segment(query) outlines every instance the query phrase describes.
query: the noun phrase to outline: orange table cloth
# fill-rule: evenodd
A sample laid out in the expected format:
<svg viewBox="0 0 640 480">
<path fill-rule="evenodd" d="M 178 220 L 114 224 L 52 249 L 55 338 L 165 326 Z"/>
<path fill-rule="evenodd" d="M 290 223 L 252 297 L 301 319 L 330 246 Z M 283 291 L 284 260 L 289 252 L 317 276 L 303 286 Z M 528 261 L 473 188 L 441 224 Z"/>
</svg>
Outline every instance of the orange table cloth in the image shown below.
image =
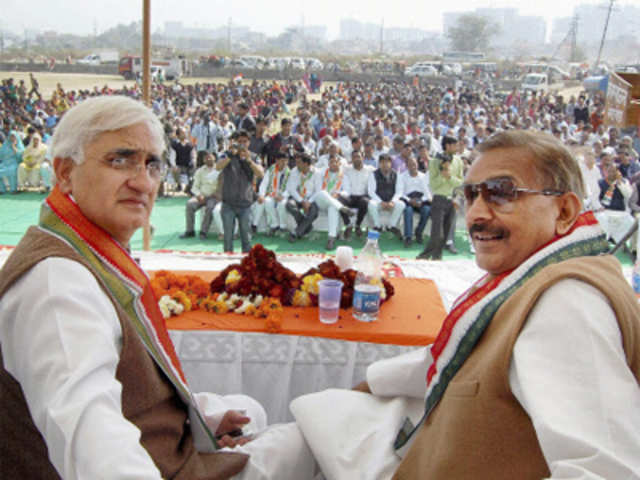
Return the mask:
<svg viewBox="0 0 640 480">
<path fill-rule="evenodd" d="M 413 346 L 423 346 L 433 342 L 441 326 L 446 314 L 440 295 L 434 282 L 427 279 L 403 278 L 390 278 L 395 290 L 395 295 L 381 305 L 378 321 L 366 323 L 355 320 L 351 314 L 351 309 L 341 309 L 338 322 L 329 326 L 318 321 L 318 307 L 284 307 L 281 334 L 312 336 L 354 341 Z M 217 314 L 195 309 L 167 320 L 167 328 L 177 330 L 223 330 L 241 332 L 255 332 L 266 333 L 264 319 L 232 313 L 224 314 Z M 218 273 L 207 271 L 176 271 L 175 273 L 197 275 L 210 282 Z"/>
</svg>

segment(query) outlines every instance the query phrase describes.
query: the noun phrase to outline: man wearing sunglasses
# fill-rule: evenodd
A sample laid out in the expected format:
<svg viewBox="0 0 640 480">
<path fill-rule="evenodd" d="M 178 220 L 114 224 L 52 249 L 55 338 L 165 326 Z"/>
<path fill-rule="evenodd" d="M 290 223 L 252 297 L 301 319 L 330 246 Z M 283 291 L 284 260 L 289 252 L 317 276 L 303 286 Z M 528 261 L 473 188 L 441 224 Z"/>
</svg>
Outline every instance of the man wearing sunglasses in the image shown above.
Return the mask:
<svg viewBox="0 0 640 480">
<path fill-rule="evenodd" d="M 355 388 L 375 395 L 364 398 L 360 392 L 319 393 L 331 408 L 327 419 L 310 414 L 311 421 L 327 426 L 332 439 L 351 431 L 368 440 L 363 448 L 349 450 L 349 458 L 365 462 L 370 479 L 392 471 L 395 479 L 445 479 L 640 478 L 640 306 L 615 257 L 609 255 L 605 235 L 591 211 L 582 211 L 583 185 L 578 164 L 564 146 L 548 134 L 525 131 L 510 131 L 497 134 L 479 145 L 479 157 L 471 166 L 463 183 L 466 223 L 476 251 L 476 263 L 487 273 L 456 300 L 432 346 L 372 364 L 367 371 L 367 381 Z M 321 453 L 302 416 L 295 416 L 324 472 L 331 471 L 332 478 L 354 478 L 358 468 L 347 464 L 339 451 Z M 333 452 L 340 460 L 334 463 L 327 461 Z M 411 397 L 418 412 L 401 405 L 411 405 Z"/>
</svg>

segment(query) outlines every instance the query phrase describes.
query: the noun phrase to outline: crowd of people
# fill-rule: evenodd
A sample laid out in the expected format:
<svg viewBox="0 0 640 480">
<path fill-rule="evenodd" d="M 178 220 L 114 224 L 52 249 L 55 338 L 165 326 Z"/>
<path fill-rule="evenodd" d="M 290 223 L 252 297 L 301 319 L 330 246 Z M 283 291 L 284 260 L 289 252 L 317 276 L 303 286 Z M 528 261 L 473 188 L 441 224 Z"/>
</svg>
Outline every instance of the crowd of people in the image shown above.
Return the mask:
<svg viewBox="0 0 640 480">
<path fill-rule="evenodd" d="M 638 300 L 609 249 L 607 236 L 591 211 L 584 209 L 585 183 L 577 160 L 557 138 L 542 132 L 514 130 L 498 132 L 481 142 L 460 186 L 466 226 L 476 250 L 476 264 L 486 272 L 455 301 L 433 344 L 369 365 L 365 380 L 350 390 L 331 389 L 298 397 L 290 404 L 296 422 L 268 425 L 264 408 L 248 395 L 193 391 L 172 342 L 148 276 L 131 254 L 130 239 L 136 230 L 148 223 L 166 169 L 164 131 L 159 119 L 145 104 L 120 96 L 100 96 L 73 106 L 57 126 L 51 146 L 56 183 L 41 208 L 37 226 L 30 227 L 0 269 L 0 405 L 4 437 L 0 444 L 3 472 L 8 478 L 30 479 L 138 478 L 155 479 L 309 480 L 323 478 L 401 479 L 640 478 L 640 312 Z M 225 244 L 229 241 L 226 228 L 237 219 L 245 247 L 253 179 L 263 174 L 262 166 L 250 157 L 250 135 L 243 128 L 234 133 L 229 151 L 215 166 L 221 173 Z M 453 147 L 460 142 L 446 131 L 443 155 L 431 158 L 427 170 L 443 177 L 434 189 L 431 209 L 439 209 L 437 233 L 426 251 L 436 259 L 452 212 L 446 193 L 457 175 Z M 349 181 L 337 154 L 328 154 L 326 172 L 316 178 L 323 200 L 310 202 L 300 195 L 302 235 L 313 207 L 338 210 L 339 183 Z M 391 218 L 398 213 L 385 193 L 395 175 L 392 156 L 385 152 L 378 157 L 379 207 L 391 203 Z M 267 179 L 278 193 L 289 157 L 278 149 Z M 364 169 L 357 147 L 351 152 L 354 185 Z M 305 179 L 312 156 L 302 151 L 299 175 Z M 407 156 L 406 171 L 418 172 L 411 155 Z M 418 194 L 408 206 L 423 209 Z M 208 151 L 204 156 L 208 169 L 214 166 Z"/>
<path fill-rule="evenodd" d="M 552 134 L 578 153 L 588 187 L 586 205 L 593 209 L 613 242 L 626 235 L 640 209 L 639 140 L 636 133 L 622 135 L 619 128 L 605 126 L 603 95 L 583 92 L 570 98 L 549 94 L 528 94 L 515 88 L 507 95 L 497 96 L 484 82 L 466 83 L 458 88 L 436 87 L 418 83 L 342 83 L 324 88 L 321 94 L 310 95 L 302 82 L 255 81 L 242 83 L 231 80 L 228 84 L 160 85 L 152 86 L 152 109 L 164 126 L 167 173 L 159 195 L 187 194 L 184 237 L 208 238 L 213 225 L 226 251 L 232 251 L 234 232 L 240 232 L 242 250 L 247 252 L 257 231 L 269 236 L 285 235 L 294 243 L 316 228 L 327 229 L 327 249 L 332 250 L 340 239 L 349 240 L 354 233 L 360 237 L 366 228 L 390 231 L 408 247 L 415 243 L 423 247 L 417 258 L 440 259 L 444 249 L 456 254 L 455 232 L 460 206 L 459 185 L 475 157 L 475 148 L 493 133 L 513 129 L 536 130 Z M 60 83 L 48 101 L 39 93 L 37 80 L 32 74 L 30 89 L 23 81 L 3 80 L 0 89 L 0 115 L 3 121 L 0 137 L 0 191 L 18 192 L 30 188 L 51 189 L 51 162 L 46 150 L 54 127 L 68 108 L 91 96 L 118 94 L 140 98 L 139 87 L 66 91 Z M 203 209 L 199 229 L 196 233 L 195 211 Z M 424 232 L 430 218 L 431 230 Z M 326 217 L 326 226 L 317 218 Z"/>
</svg>

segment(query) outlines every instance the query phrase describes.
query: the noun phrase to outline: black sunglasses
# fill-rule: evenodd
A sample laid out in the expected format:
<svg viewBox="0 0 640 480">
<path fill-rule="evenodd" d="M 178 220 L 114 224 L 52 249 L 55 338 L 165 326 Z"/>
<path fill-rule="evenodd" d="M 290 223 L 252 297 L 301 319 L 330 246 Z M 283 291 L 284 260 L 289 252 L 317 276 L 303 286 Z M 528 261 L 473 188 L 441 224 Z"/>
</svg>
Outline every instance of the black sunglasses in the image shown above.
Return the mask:
<svg viewBox="0 0 640 480">
<path fill-rule="evenodd" d="M 534 194 L 538 194 L 548 196 L 559 196 L 564 194 L 565 192 L 552 189 L 536 190 L 516 187 L 514 181 L 510 178 L 493 178 L 480 183 L 470 184 L 464 184 L 457 188 L 461 191 L 465 199 L 466 207 L 471 206 L 479 194 L 488 205 L 501 207 L 516 200 L 521 193 Z"/>
</svg>

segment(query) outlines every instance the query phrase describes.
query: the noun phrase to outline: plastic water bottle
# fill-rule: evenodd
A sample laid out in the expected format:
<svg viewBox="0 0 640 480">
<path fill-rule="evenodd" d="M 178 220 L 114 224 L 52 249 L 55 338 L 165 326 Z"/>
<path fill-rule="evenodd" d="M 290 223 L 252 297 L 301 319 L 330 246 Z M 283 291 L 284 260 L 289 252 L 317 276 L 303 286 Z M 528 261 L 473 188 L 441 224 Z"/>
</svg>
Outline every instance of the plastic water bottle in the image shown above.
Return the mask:
<svg viewBox="0 0 640 480">
<path fill-rule="evenodd" d="M 379 311 L 382 283 L 381 278 L 383 258 L 378 245 L 379 232 L 375 231 L 369 231 L 367 242 L 358 256 L 355 265 L 357 272 L 354 288 L 353 303 L 353 316 L 358 320 L 365 322 L 376 321 Z"/>
<path fill-rule="evenodd" d="M 638 259 L 635 264 L 633 268 L 632 275 L 632 287 L 636 295 L 639 299 L 640 301 L 640 259 Z"/>
</svg>

